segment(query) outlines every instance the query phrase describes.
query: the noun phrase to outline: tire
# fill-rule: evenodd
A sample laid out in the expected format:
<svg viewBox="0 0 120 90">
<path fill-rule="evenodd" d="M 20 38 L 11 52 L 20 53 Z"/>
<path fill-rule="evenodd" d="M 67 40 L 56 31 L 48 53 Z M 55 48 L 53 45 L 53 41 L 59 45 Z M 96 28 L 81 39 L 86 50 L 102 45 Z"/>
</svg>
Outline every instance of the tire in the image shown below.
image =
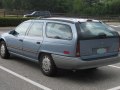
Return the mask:
<svg viewBox="0 0 120 90">
<path fill-rule="evenodd" d="M 41 70 L 44 75 L 48 76 L 52 77 L 50 76 L 55 76 L 57 72 L 57 69 L 53 60 L 51 56 L 52 55 L 46 54 L 42 54 L 40 57 L 40 64 Z"/>
<path fill-rule="evenodd" d="M 6 59 L 7 59 L 11 56 L 10 55 L 7 49 L 6 44 L 4 41 L 1 41 L 0 44 L 0 54 L 1 58 Z"/>
</svg>

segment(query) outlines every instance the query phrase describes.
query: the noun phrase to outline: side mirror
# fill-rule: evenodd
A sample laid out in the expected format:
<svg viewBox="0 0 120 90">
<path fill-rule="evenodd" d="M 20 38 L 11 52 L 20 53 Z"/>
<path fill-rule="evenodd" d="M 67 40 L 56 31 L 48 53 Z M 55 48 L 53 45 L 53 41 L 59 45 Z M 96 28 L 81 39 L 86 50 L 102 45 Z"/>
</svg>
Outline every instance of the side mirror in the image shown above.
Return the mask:
<svg viewBox="0 0 120 90">
<path fill-rule="evenodd" d="M 13 30 L 9 32 L 9 34 L 14 35 L 14 36 L 19 34 L 14 30 Z"/>
</svg>

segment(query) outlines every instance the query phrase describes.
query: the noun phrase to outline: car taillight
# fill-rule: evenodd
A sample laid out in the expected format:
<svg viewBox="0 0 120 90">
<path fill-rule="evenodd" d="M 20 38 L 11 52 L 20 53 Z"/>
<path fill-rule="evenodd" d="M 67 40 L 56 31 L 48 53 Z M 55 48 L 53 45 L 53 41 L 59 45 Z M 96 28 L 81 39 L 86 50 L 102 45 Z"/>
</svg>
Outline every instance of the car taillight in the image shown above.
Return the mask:
<svg viewBox="0 0 120 90">
<path fill-rule="evenodd" d="M 76 57 L 80 57 L 80 45 L 81 44 L 77 43 L 76 48 Z"/>
</svg>

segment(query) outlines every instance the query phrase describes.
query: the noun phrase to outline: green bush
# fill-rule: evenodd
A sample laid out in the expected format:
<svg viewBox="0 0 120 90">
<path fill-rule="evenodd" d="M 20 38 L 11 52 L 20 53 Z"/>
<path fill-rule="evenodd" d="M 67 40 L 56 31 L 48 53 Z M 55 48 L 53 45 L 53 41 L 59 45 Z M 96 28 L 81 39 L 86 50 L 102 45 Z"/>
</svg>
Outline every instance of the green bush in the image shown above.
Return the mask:
<svg viewBox="0 0 120 90">
<path fill-rule="evenodd" d="M 12 26 L 16 26 L 20 24 L 21 22 L 31 19 L 29 18 L 21 18 L 23 17 L 19 18 L 12 18 L 8 17 L 6 18 L 0 18 L 0 27 Z"/>
</svg>

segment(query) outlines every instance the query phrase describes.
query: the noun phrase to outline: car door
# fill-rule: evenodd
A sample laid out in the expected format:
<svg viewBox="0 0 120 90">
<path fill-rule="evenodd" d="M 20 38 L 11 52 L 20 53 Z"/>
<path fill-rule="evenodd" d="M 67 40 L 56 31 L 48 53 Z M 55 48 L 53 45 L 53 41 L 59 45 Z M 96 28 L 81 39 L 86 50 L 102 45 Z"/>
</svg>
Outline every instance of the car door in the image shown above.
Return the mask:
<svg viewBox="0 0 120 90">
<path fill-rule="evenodd" d="M 34 59 L 37 59 L 38 58 L 38 54 L 39 52 L 38 51 L 40 47 L 43 40 L 42 34 L 43 36 L 42 32 L 43 34 L 43 24 L 45 23 L 38 21 L 34 21 L 34 22 L 28 32 L 24 39 L 23 46 L 24 55 L 27 57 Z"/>
<path fill-rule="evenodd" d="M 16 33 L 12 34 L 10 33 L 8 37 L 6 38 L 7 42 L 6 40 L 7 44 L 9 51 L 17 54 L 21 54 L 22 56 L 23 52 L 22 51 L 23 39 L 27 30 L 31 23 L 32 22 L 27 22 L 29 21 L 25 22 L 24 22 L 17 27 L 16 28 L 14 32 Z"/>
</svg>

